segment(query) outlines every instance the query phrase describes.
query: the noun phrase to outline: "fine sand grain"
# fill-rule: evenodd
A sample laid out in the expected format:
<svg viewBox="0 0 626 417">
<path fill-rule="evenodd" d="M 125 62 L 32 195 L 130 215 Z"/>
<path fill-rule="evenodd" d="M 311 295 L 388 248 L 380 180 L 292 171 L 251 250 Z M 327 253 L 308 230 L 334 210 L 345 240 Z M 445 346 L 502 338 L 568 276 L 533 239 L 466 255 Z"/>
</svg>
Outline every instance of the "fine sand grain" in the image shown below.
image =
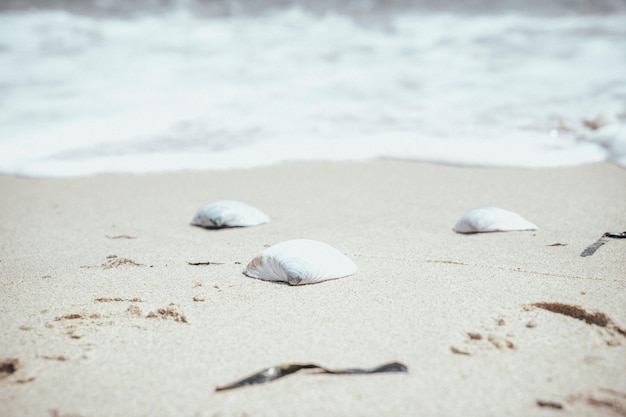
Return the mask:
<svg viewBox="0 0 626 417">
<path fill-rule="evenodd" d="M 295 163 L 255 169 L 140 175 L 107 175 L 69 179 L 0 178 L 0 416 L 207 416 L 626 416 L 626 239 L 610 239 L 591 256 L 581 257 L 581 252 L 605 233 L 626 230 L 626 170 L 607 163 L 570 168 L 532 169 L 464 168 L 392 161 L 350 163 Z M 298 288 L 249 278 L 241 273 L 246 264 L 266 246 L 295 238 L 317 239 L 338 248 L 359 266 L 356 275 Z M 265 384 L 216 393 L 214 389 L 268 367 L 290 363 L 314 363 L 330 369 L 370 368 L 396 360 L 408 366 L 408 373 L 360 375 L 296 374 Z M 250 228 L 207 230 L 189 225 L 197 207 L 217 199 L 234 199 L 253 205 L 269 215 L 272 223 Z M 452 232 L 453 223 L 468 209 L 488 205 L 515 211 L 539 227 L 536 231 L 463 235 Z"/>
</svg>

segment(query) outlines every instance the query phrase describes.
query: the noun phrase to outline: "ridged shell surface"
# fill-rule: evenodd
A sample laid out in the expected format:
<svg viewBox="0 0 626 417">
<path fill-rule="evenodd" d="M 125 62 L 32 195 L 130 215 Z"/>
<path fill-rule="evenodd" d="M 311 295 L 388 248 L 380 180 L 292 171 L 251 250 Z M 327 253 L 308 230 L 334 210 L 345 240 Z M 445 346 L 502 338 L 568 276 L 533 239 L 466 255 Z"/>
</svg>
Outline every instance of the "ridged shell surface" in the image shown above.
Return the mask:
<svg viewBox="0 0 626 417">
<path fill-rule="evenodd" d="M 320 241 L 305 239 L 297 239 L 278 243 L 263 251 L 248 264 L 243 273 L 250 277 L 270 281 L 279 281 L 286 282 L 291 285 L 299 285 L 310 284 L 343 277 L 354 274 L 357 269 L 355 263 L 338 250 Z"/>
<path fill-rule="evenodd" d="M 495 207 L 481 207 L 466 212 L 457 222 L 454 227 L 454 231 L 461 233 L 475 233 L 486 232 L 509 231 L 532 230 L 536 230 L 537 226 L 522 217 L 518 214 L 510 211 Z"/>
<path fill-rule="evenodd" d="M 269 217 L 258 209 L 238 201 L 228 200 L 220 200 L 202 206 L 196 213 L 191 222 L 192 225 L 209 228 L 240 227 L 254 226 L 270 222 Z"/>
</svg>

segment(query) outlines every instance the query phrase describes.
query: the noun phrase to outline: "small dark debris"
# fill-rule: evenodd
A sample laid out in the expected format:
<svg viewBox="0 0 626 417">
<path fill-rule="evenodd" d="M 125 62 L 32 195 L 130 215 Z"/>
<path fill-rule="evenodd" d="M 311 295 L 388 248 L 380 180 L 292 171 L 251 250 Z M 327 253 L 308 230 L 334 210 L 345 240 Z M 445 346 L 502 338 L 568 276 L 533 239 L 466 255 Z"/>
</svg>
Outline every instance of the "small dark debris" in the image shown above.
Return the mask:
<svg viewBox="0 0 626 417">
<path fill-rule="evenodd" d="M 67 358 L 61 355 L 57 356 L 55 356 L 41 355 L 41 358 L 49 360 L 63 361 L 67 361 Z"/>
<path fill-rule="evenodd" d="M 0 361 L 0 379 L 1 379 L 16 372 L 19 367 L 19 359 L 15 358 L 12 358 Z"/>
<path fill-rule="evenodd" d="M 96 302 L 142 302 L 144 301 L 140 298 L 136 298 L 138 297 L 127 299 L 129 298 L 113 297 L 114 298 L 108 297 L 100 297 L 93 300 Z"/>
<path fill-rule="evenodd" d="M 85 318 L 85 316 L 81 314 L 66 314 L 68 315 L 58 316 L 55 319 L 55 321 L 68 320 L 81 319 Z"/>
<path fill-rule="evenodd" d="M 23 379 L 19 379 L 15 380 L 15 383 L 20 384 L 24 384 L 29 383 L 35 380 L 35 377 L 28 377 L 30 378 Z"/>
<path fill-rule="evenodd" d="M 551 408 L 556 409 L 563 409 L 563 405 L 559 403 L 550 401 L 538 400 L 540 399 L 536 400 L 536 404 L 541 407 Z"/>
<path fill-rule="evenodd" d="M 467 334 L 470 339 L 473 340 L 480 340 L 484 337 L 479 333 L 468 332 Z"/>
<path fill-rule="evenodd" d="M 563 246 L 567 246 L 567 244 L 561 243 L 557 243 L 559 242 L 547 245 L 548 246 L 552 247 Z"/>
<path fill-rule="evenodd" d="M 223 265 L 224 263 L 208 261 L 204 262 L 188 262 L 187 261 L 188 265 L 195 266 L 214 265 Z"/>
<path fill-rule="evenodd" d="M 468 351 L 462 350 L 454 346 L 450 346 L 450 349 L 452 353 L 461 355 L 465 355 L 469 356 L 470 354 Z"/>
<path fill-rule="evenodd" d="M 124 235 L 117 235 L 113 236 L 105 235 L 106 238 L 111 239 L 135 239 L 138 237 L 122 234 Z"/>
<path fill-rule="evenodd" d="M 290 364 L 277 366 L 265 369 L 241 380 L 235 382 L 224 386 L 215 387 L 215 391 L 222 391 L 242 387 L 248 385 L 260 384 L 272 381 L 304 369 L 319 369 L 318 373 L 339 374 L 367 374 L 387 372 L 408 372 L 408 368 L 405 365 L 398 362 L 393 362 L 369 369 L 352 368 L 337 370 L 331 370 L 315 364 Z"/>
</svg>

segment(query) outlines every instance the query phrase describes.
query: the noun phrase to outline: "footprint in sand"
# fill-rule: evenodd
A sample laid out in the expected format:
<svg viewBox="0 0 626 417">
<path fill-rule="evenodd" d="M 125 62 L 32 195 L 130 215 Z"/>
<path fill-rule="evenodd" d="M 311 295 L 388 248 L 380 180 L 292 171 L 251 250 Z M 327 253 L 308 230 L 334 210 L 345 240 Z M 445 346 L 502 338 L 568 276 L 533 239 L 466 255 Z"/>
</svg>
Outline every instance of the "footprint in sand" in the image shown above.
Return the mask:
<svg viewBox="0 0 626 417">
<path fill-rule="evenodd" d="M 623 345 L 626 331 L 611 319 L 607 314 L 600 311 L 590 311 L 579 306 L 555 302 L 538 302 L 522 307 L 519 312 L 508 318 L 501 316 L 492 319 L 478 331 L 470 331 L 463 334 L 463 341 L 450 347 L 450 351 L 454 354 L 467 356 L 480 354 L 485 351 L 513 351 L 519 347 L 514 341 L 515 335 L 520 335 L 519 350 L 523 349 L 529 339 L 523 337 L 526 332 L 545 327 L 544 336 L 550 337 L 553 331 L 560 329 L 573 333 L 580 332 L 582 328 L 568 330 L 567 322 L 571 326 L 589 326 L 589 337 L 597 337 L 598 347 L 604 345 L 607 350 Z M 626 393 L 607 387 L 591 387 L 589 391 L 569 394 L 565 393 L 555 400 L 554 393 L 546 398 L 537 398 L 535 402 L 537 407 L 545 409 L 564 410 L 572 414 L 626 416 Z M 563 324 L 545 321 L 552 314 L 563 316 Z M 587 356 L 584 360 L 589 364 L 602 359 L 601 357 Z"/>
<path fill-rule="evenodd" d="M 171 303 L 161 308 L 155 308 L 145 313 L 139 304 L 143 302 L 139 297 L 126 298 L 118 297 L 101 297 L 94 300 L 95 305 L 88 309 L 85 307 L 77 311 L 61 314 L 46 310 L 42 311 L 39 320 L 46 332 L 56 333 L 60 337 L 67 337 L 77 342 L 65 344 L 64 352 L 44 352 L 37 356 L 42 359 L 64 361 L 75 358 L 88 359 L 92 356 L 97 347 L 89 336 L 100 331 L 110 331 L 105 328 L 132 327 L 146 332 L 158 320 L 170 321 L 184 324 L 188 323 L 187 317 L 180 309 L 178 305 Z M 36 330 L 39 326 L 30 324 L 22 326 L 23 329 Z M 127 305 L 120 309 L 120 303 Z"/>
<path fill-rule="evenodd" d="M 484 350 L 497 350 L 504 351 L 516 349 L 515 336 L 525 328 L 530 329 L 537 327 L 542 316 L 541 311 L 564 315 L 583 322 L 599 331 L 602 338 L 607 346 L 620 346 L 624 341 L 622 337 L 626 337 L 626 331 L 620 327 L 603 312 L 595 311 L 588 311 L 581 307 L 558 302 L 537 302 L 522 308 L 522 312 L 534 312 L 533 316 L 517 315 L 512 319 L 507 319 L 503 316 L 494 317 L 489 324 L 481 326 L 480 330 L 467 331 L 463 335 L 463 341 L 459 344 L 450 346 L 450 351 L 455 354 L 464 355 L 472 355 Z"/>
<path fill-rule="evenodd" d="M 514 336 L 506 327 L 506 321 L 504 317 L 500 316 L 494 318 L 491 323 L 481 326 L 481 329 L 477 331 L 468 331 L 463 334 L 463 340 L 462 344 L 450 347 L 450 351 L 455 354 L 464 355 L 472 355 L 484 350 L 501 350 L 499 351 L 515 350 L 517 347 L 514 341 Z"/>
</svg>

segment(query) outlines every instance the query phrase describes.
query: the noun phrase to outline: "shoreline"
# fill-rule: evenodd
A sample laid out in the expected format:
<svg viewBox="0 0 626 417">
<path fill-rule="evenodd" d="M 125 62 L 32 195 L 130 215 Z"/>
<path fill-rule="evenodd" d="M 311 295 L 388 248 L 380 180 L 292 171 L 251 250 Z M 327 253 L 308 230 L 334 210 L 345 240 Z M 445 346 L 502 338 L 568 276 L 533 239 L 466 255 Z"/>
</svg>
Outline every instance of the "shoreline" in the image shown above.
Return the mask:
<svg viewBox="0 0 626 417">
<path fill-rule="evenodd" d="M 110 174 L 76 178 L 44 179 L 0 176 L 4 204 L 0 208 L 1 333 L 3 361 L 18 359 L 14 372 L 0 373 L 0 414 L 4 416 L 67 415 L 241 416 L 386 415 L 560 415 L 587 416 L 626 410 L 626 336 L 619 331 L 626 329 L 625 240 L 609 241 L 590 258 L 579 255 L 605 232 L 622 232 L 626 227 L 626 170 L 609 162 L 562 168 L 474 168 L 389 160 L 358 162 L 303 162 L 244 169 L 146 174 Z M 294 237 L 322 240 L 346 254 L 360 268 L 354 276 L 296 288 L 244 277 L 241 269 L 265 247 Z M 215 393 L 213 389 L 267 367 L 294 362 L 315 363 L 330 368 L 372 367 L 396 360 L 408 365 L 408 374 L 344 375 L 292 375 L 268 384 Z M 188 225 L 195 211 L 204 204 L 225 197 L 254 205 L 270 216 L 272 223 L 250 228 L 207 230 Z M 465 211 L 489 204 L 516 212 L 539 226 L 538 231 L 459 235 L 451 227 Z M 611 319 L 604 327 L 563 313 L 575 307 Z M 210 262 L 202 266 L 191 266 L 188 262 Z"/>
</svg>

